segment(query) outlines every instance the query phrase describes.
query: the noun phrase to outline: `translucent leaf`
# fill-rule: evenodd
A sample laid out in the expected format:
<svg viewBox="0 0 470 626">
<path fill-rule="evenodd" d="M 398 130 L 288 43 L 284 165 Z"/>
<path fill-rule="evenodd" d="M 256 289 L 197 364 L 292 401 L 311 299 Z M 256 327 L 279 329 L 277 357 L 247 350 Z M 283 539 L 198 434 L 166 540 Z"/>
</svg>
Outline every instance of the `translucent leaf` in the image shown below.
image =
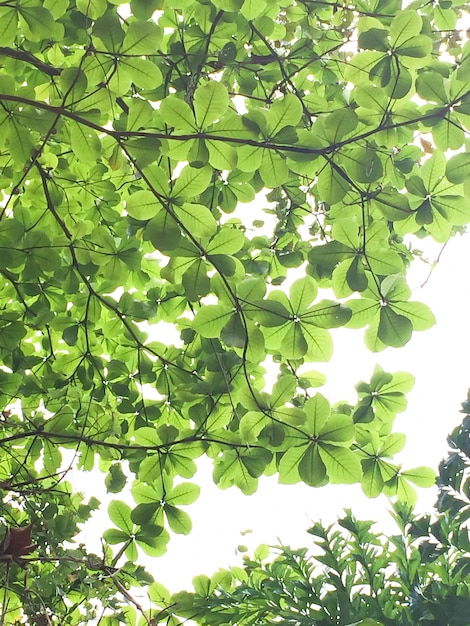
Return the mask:
<svg viewBox="0 0 470 626">
<path fill-rule="evenodd" d="M 302 113 L 302 106 L 298 97 L 293 94 L 289 94 L 280 99 L 275 100 L 271 106 L 269 111 L 266 116 L 268 133 L 272 136 L 275 135 L 283 128 L 287 126 L 295 126 L 299 123 Z"/>
<path fill-rule="evenodd" d="M 233 314 L 233 309 L 230 308 L 224 305 L 218 304 L 220 305 L 207 305 L 198 311 L 193 321 L 193 328 L 204 337 L 214 338 L 219 337 L 222 329 L 227 323 Z"/>
<path fill-rule="evenodd" d="M 2 41 L 2 45 L 7 46 L 12 45 L 17 35 L 17 27 L 18 19 L 16 9 L 13 7 L 2 6 L 0 9 L 0 40 Z"/>
<path fill-rule="evenodd" d="M 248 20 L 252 20 L 262 13 L 266 7 L 266 0 L 244 0 L 243 4 L 240 10 L 241 14 Z"/>
<path fill-rule="evenodd" d="M 391 457 L 398 453 L 402 451 L 406 443 L 406 438 L 404 434 L 400 433 L 392 433 L 386 438 L 385 442 L 381 445 L 380 450 L 380 457 Z"/>
<path fill-rule="evenodd" d="M 223 170 L 234 170 L 237 164 L 238 158 L 236 149 L 232 146 L 224 144 L 223 142 L 206 139 L 206 144 L 208 151 L 208 158 L 210 165 L 216 169 Z"/>
<path fill-rule="evenodd" d="M 424 99 L 443 104 L 447 102 L 448 98 L 444 84 L 444 81 L 442 76 L 436 72 L 427 71 L 419 74 L 416 80 L 416 89 L 419 96 Z"/>
<path fill-rule="evenodd" d="M 161 529 L 154 527 L 158 531 L 154 536 L 151 532 L 151 529 L 145 528 L 145 530 L 136 534 L 136 541 L 138 545 L 144 552 L 146 554 L 151 557 L 158 557 L 163 555 L 166 551 L 166 547 L 169 540 L 169 535 L 165 530 L 161 531 Z M 125 555 L 129 557 L 127 551 Z"/>
<path fill-rule="evenodd" d="M 322 442 L 333 443 L 337 445 L 349 446 L 353 442 L 355 435 L 355 428 L 352 418 L 346 415 L 335 414 L 331 414 L 319 433 L 318 435 Z"/>
<path fill-rule="evenodd" d="M 172 531 L 178 534 L 188 535 L 192 528 L 192 524 L 190 516 L 184 511 L 176 507 L 170 505 L 166 505 L 164 509 L 165 514 L 169 525 Z"/>
<path fill-rule="evenodd" d="M 121 52 L 130 55 L 150 55 L 155 53 L 159 48 L 161 43 L 162 35 L 161 29 L 152 21 L 136 21 L 130 23 L 125 37 L 122 46 Z M 94 0 L 105 3 L 104 0 Z M 82 0 L 88 3 L 89 0 Z"/>
<path fill-rule="evenodd" d="M 128 541 L 129 537 L 128 533 L 115 529 L 106 529 L 103 534 L 103 538 L 109 545 L 114 545 Z"/>
<path fill-rule="evenodd" d="M 245 326 L 239 315 L 233 315 L 228 322 L 223 328 L 220 335 L 221 340 L 227 345 L 239 348 L 244 348 L 249 346 L 249 342 Z"/>
<path fill-rule="evenodd" d="M 320 387 L 326 383 L 326 376 L 321 372 L 314 370 L 310 370 L 306 371 L 302 371 L 298 374 L 301 377 L 299 382 L 302 387 L 302 378 L 309 382 L 309 386 L 314 387 Z"/>
<path fill-rule="evenodd" d="M 188 232 L 199 237 L 207 237 L 213 234 L 217 229 L 217 224 L 210 210 L 200 204 L 195 204 L 185 203 L 175 210 L 176 215 Z"/>
<path fill-rule="evenodd" d="M 268 300 L 258 300 L 252 303 L 252 306 L 249 307 L 250 313 L 253 313 L 252 317 L 260 324 L 267 327 L 275 327 L 283 325 L 290 319 L 291 315 L 287 309 L 278 301 L 266 299 Z"/>
<path fill-rule="evenodd" d="M 70 138 L 73 150 L 77 158 L 87 163 L 95 161 L 101 153 L 101 142 L 95 131 L 81 124 L 80 124 L 71 121 Z"/>
<path fill-rule="evenodd" d="M 195 168 L 188 165 L 181 172 L 174 184 L 172 191 L 172 198 L 180 197 L 191 201 L 196 196 L 206 190 L 212 177 L 212 169 L 208 167 L 200 168 Z"/>
<path fill-rule="evenodd" d="M 307 423 L 312 434 L 318 436 L 327 423 L 331 411 L 329 402 L 322 394 L 316 393 L 313 397 L 308 399 L 304 406 L 307 416 Z"/>
<path fill-rule="evenodd" d="M 254 172 L 260 167 L 263 156 L 263 149 L 260 147 L 248 145 L 243 145 L 237 148 L 238 160 L 237 166 L 241 171 L 246 172 Z"/>
<path fill-rule="evenodd" d="M 320 457 L 325 465 L 331 483 L 338 484 L 350 484 L 360 482 L 362 475 L 361 463 L 358 457 L 350 449 L 321 443 L 318 447 Z"/>
<path fill-rule="evenodd" d="M 303 481 L 310 486 L 319 487 L 328 483 L 327 469 L 320 454 L 319 447 L 314 444 L 310 444 L 299 462 L 298 471 L 300 476 Z"/>
<path fill-rule="evenodd" d="M 414 330 L 419 331 L 426 330 L 432 327 L 436 322 L 434 315 L 427 305 L 417 302 L 411 301 L 413 302 L 402 302 L 392 306 L 393 310 L 407 317 L 411 321 Z"/>
<path fill-rule="evenodd" d="M 232 228 L 222 228 L 210 241 L 206 249 L 208 254 L 235 254 L 242 248 L 245 242 L 245 238 L 244 233 L 240 230 Z"/>
<path fill-rule="evenodd" d="M 155 89 L 162 84 L 163 79 L 161 71 L 157 65 L 148 59 L 136 58 L 129 58 L 121 60 L 121 63 L 133 83 L 143 89 L 150 90 Z"/>
<path fill-rule="evenodd" d="M 361 486 L 365 495 L 370 498 L 376 498 L 382 493 L 384 482 L 379 464 L 377 462 L 373 457 L 372 459 L 365 459 L 362 464 L 363 475 L 361 479 Z"/>
<path fill-rule="evenodd" d="M 314 305 L 301 314 L 301 318 L 302 324 L 310 324 L 322 328 L 334 328 L 342 326 L 348 323 L 352 316 L 351 309 L 336 302 L 329 300 L 321 300 L 318 304 Z"/>
<path fill-rule="evenodd" d="M 171 215 L 165 211 L 159 211 L 157 215 L 148 222 L 145 228 L 144 235 L 145 238 L 151 241 L 155 248 L 162 251 L 175 249 L 179 245 L 181 237 L 181 231 L 179 226 Z"/>
<path fill-rule="evenodd" d="M 466 153 L 461 153 L 450 157 L 446 164 L 445 175 L 450 182 L 457 184 L 464 182 L 470 175 L 470 155 Z"/>
<path fill-rule="evenodd" d="M 428 37 L 424 35 L 418 35 L 406 41 L 396 48 L 396 54 L 404 57 L 408 57 L 420 59 L 425 57 L 432 52 L 432 40 Z M 414 63 L 410 63 L 410 59 L 402 60 L 403 62 L 410 67 L 416 66 Z"/>
<path fill-rule="evenodd" d="M 126 211 L 133 218 L 144 221 L 152 218 L 162 209 L 162 205 L 151 191 L 146 190 L 142 190 L 136 192 L 130 196 L 126 202 Z"/>
<path fill-rule="evenodd" d="M 410 340 L 413 328 L 412 322 L 408 318 L 396 313 L 391 307 L 387 306 L 380 309 L 380 321 L 378 329 L 378 338 L 386 345 L 396 347 L 400 347 L 404 345 Z"/>
<path fill-rule="evenodd" d="M 261 162 L 259 167 L 261 176 L 267 187 L 274 188 L 279 186 L 286 182 L 289 175 L 287 163 L 281 156 L 272 150 L 265 149 L 262 156 Z"/>
<path fill-rule="evenodd" d="M 229 100 L 227 90 L 221 82 L 211 80 L 197 88 L 194 94 L 194 107 L 197 125 L 200 129 L 204 129 L 222 116 L 228 108 Z"/>
<path fill-rule="evenodd" d="M 349 183 L 346 176 L 341 174 L 341 170 L 327 163 L 318 176 L 318 189 L 322 200 L 332 205 L 341 201 L 345 196 L 350 187 Z"/>
<path fill-rule="evenodd" d="M 149 426 L 143 426 L 142 428 L 138 428 L 134 433 L 135 442 L 143 446 L 158 446 L 162 444 L 162 441 L 158 435 L 157 429 Z"/>
<path fill-rule="evenodd" d="M 271 423 L 270 419 L 266 415 L 259 411 L 250 411 L 243 415 L 240 421 L 239 430 L 242 441 L 249 444 L 254 444 L 258 439 L 259 435 L 263 428 Z"/>
<path fill-rule="evenodd" d="M 402 11 L 395 16 L 390 27 L 390 34 L 392 45 L 395 48 L 402 45 L 413 37 L 419 34 L 422 27 L 422 19 L 419 14 L 412 10 L 405 10 L 407 11 Z"/>
<path fill-rule="evenodd" d="M 128 537 L 132 534 L 134 526 L 131 519 L 131 509 L 129 505 L 122 501 L 116 500 L 112 500 L 108 506 L 108 512 L 110 519 L 115 525 L 119 529 L 127 533 Z"/>
<path fill-rule="evenodd" d="M 427 488 L 434 486 L 436 482 L 436 476 L 435 472 L 431 468 L 422 466 L 407 470 L 401 471 L 401 476 L 412 482 L 418 486 L 418 487 Z"/>
<path fill-rule="evenodd" d="M 300 482 L 301 478 L 299 474 L 299 464 L 308 446 L 302 446 L 298 447 L 293 447 L 287 450 L 282 456 L 278 466 L 279 478 L 279 482 L 282 484 L 293 484 Z"/>
<path fill-rule="evenodd" d="M 183 100 L 172 95 L 170 95 L 161 101 L 160 110 L 162 118 L 168 126 L 173 127 L 179 131 L 184 131 L 195 132 L 197 129 L 196 123 L 193 112 L 187 103 Z"/>
<path fill-rule="evenodd" d="M 436 150 L 431 157 L 425 161 L 421 169 L 421 174 L 426 190 L 429 192 L 434 190 L 445 174 L 446 170 L 446 159 L 443 153 Z"/>
<path fill-rule="evenodd" d="M 192 483 L 185 482 L 179 484 L 173 488 L 165 500 L 173 505 L 186 505 L 194 503 L 198 498 L 200 494 L 200 486 L 196 484 Z"/>
<path fill-rule="evenodd" d="M 303 334 L 300 324 L 294 322 L 288 326 L 287 330 L 280 344 L 280 351 L 284 358 L 289 359 L 298 359 L 305 355 L 308 349 L 308 345 Z"/>
<path fill-rule="evenodd" d="M 107 8 L 107 4 L 106 0 L 76 0 L 76 4 L 79 11 L 86 15 L 93 20 L 98 18 L 102 16 L 105 12 Z"/>
<path fill-rule="evenodd" d="M 302 332 L 308 346 L 307 357 L 313 361 L 327 361 L 333 356 L 333 343 L 331 336 L 327 330 L 310 325 L 302 324 Z"/>
<path fill-rule="evenodd" d="M 284 405 L 287 402 L 291 402 L 296 390 L 297 384 L 295 376 L 284 375 L 278 379 L 274 385 L 271 394 L 271 399 L 270 403 L 271 407 L 276 407 Z"/>
<path fill-rule="evenodd" d="M 293 311 L 297 314 L 304 311 L 311 303 L 315 298 L 318 292 L 318 288 L 314 279 L 309 276 L 305 276 L 304 278 L 297 279 L 292 285 L 290 289 L 290 300 Z"/>
<path fill-rule="evenodd" d="M 384 190 L 373 199 L 371 203 L 373 207 L 377 208 L 384 217 L 389 220 L 394 221 L 404 220 L 410 215 L 411 211 L 408 199 L 405 194 L 392 190 Z"/>
<path fill-rule="evenodd" d="M 337 143 L 347 135 L 354 131 L 358 123 L 358 118 L 355 112 L 349 108 L 341 108 L 329 114 L 324 120 L 324 131 L 327 138 L 331 143 Z"/>
</svg>

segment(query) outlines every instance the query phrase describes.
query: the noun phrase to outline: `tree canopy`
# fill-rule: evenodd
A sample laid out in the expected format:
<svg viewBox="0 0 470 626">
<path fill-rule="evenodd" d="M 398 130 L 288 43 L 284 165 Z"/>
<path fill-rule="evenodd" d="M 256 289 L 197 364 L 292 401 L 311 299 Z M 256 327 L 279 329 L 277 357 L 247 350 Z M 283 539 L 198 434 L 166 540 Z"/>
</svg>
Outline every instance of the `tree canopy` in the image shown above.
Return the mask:
<svg viewBox="0 0 470 626">
<path fill-rule="evenodd" d="M 375 351 L 401 346 L 435 323 L 430 308 L 412 299 L 405 275 L 422 237 L 444 243 L 470 221 L 470 160 L 467 137 L 470 123 L 470 49 L 458 21 L 467 8 L 463 0 L 402 4 L 400 0 L 357 0 L 346 3 L 308 0 L 4 0 L 0 1 L 0 296 L 0 451 L 3 584 L 2 621 L 37 624 L 158 623 L 162 590 L 138 563 L 139 551 L 155 557 L 163 553 L 172 533 L 190 533 L 191 520 L 184 508 L 199 496 L 199 484 L 191 482 L 202 454 L 214 461 L 214 482 L 252 494 L 262 474 L 277 474 L 284 484 L 360 483 L 367 496 L 389 495 L 412 504 L 414 487 L 434 484 L 434 473 L 427 468 L 401 468 L 392 458 L 405 444 L 405 436 L 393 431 L 394 415 L 404 410 L 414 377 L 404 372 L 388 373 L 377 367 L 370 381 L 357 384 L 357 403 L 333 404 L 318 391 L 325 377 L 314 365 L 331 359 L 335 328 L 363 329 L 366 348 Z M 74 491 L 68 475 L 72 467 L 104 481 L 110 497 L 102 554 L 89 554 L 85 546 L 70 543 L 101 503 Z M 130 585 L 150 585 L 145 607 L 129 592 Z M 164 613 L 163 623 L 179 623 Z"/>
</svg>

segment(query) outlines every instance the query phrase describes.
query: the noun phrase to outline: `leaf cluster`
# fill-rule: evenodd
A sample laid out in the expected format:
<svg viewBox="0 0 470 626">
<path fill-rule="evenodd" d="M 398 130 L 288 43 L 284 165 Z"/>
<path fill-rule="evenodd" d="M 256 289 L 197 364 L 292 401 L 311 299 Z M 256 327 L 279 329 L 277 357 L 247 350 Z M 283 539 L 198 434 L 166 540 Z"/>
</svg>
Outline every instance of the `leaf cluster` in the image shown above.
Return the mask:
<svg viewBox="0 0 470 626">
<path fill-rule="evenodd" d="M 396 534 L 386 535 L 373 530 L 373 522 L 358 520 L 349 509 L 337 523 L 327 527 L 317 522 L 307 531 L 313 538 L 313 547 L 293 550 L 287 546 L 272 548 L 262 544 L 251 556 L 245 556 L 243 566 L 217 572 L 211 579 L 201 576 L 194 578 L 194 593 L 181 592 L 174 597 L 176 610 L 202 625 L 250 625 L 271 623 L 364 626 L 410 626 L 418 624 L 440 626 L 468 626 L 470 605 L 469 573 L 470 569 L 468 521 L 470 514 L 470 451 L 468 443 L 470 416 L 466 415 L 463 421 L 447 439 L 452 449 L 440 465 L 437 501 L 433 513 L 418 517 L 407 505 L 396 503 L 392 512 L 396 525 Z"/>
<path fill-rule="evenodd" d="M 155 556 L 164 552 L 171 532 L 188 533 L 192 524 L 183 507 L 197 497 L 196 462 L 204 454 L 214 461 L 214 480 L 222 489 L 234 485 L 252 494 L 261 475 L 277 473 L 283 483 L 303 481 L 309 485 L 359 482 L 370 497 L 385 492 L 413 502 L 412 482 L 419 485 L 433 482 L 428 469 L 404 470 L 390 461 L 405 440 L 393 431 L 393 417 L 405 408 L 412 377 L 376 371 L 369 383 L 359 383 L 357 404 L 333 404 L 317 391 L 325 377 L 311 366 L 331 359 L 336 328 L 365 329 L 365 345 L 373 351 L 400 346 L 435 323 L 431 310 L 411 298 L 405 274 L 416 253 L 410 237 L 431 237 L 443 244 L 470 221 L 467 140 L 469 125 L 469 48 L 455 28 L 467 9 L 459 0 L 435 4 L 415 2 L 403 9 L 399 0 L 358 0 L 350 4 L 318 0 L 21 0 L 0 2 L 0 482 L 4 493 L 0 514 L 5 529 L 33 525 L 32 541 L 39 547 L 31 591 L 24 584 L 20 564 L 13 563 L 6 578 L 8 619 L 78 624 L 99 618 L 132 620 L 145 609 L 126 595 L 128 586 L 148 583 L 148 575 L 135 563 L 140 550 Z M 117 496 L 108 507 L 110 522 L 99 557 L 81 547 L 66 547 L 101 504 L 74 492 L 68 474 L 72 469 L 102 477 L 108 492 Z M 268 393 L 268 369 L 276 384 Z"/>
</svg>

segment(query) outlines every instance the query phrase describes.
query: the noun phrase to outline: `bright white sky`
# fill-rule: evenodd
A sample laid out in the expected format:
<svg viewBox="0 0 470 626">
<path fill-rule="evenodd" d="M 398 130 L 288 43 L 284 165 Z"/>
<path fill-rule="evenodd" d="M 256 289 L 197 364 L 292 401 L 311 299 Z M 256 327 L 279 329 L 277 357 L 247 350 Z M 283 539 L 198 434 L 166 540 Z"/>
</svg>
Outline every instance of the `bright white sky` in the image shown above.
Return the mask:
<svg viewBox="0 0 470 626">
<path fill-rule="evenodd" d="M 430 267 L 415 261 L 414 270 L 408 275 L 408 283 L 414 292 L 412 298 L 429 304 L 437 317 L 437 325 L 430 330 L 414 334 L 409 344 L 399 349 L 389 348 L 382 353 L 372 354 L 363 346 L 363 331 L 342 329 L 334 330 L 335 352 L 331 362 L 318 368 L 328 375 L 328 384 L 319 390 L 333 402 L 341 400 L 356 401 L 354 385 L 361 380 L 368 380 L 377 362 L 388 372 L 404 370 L 416 375 L 416 385 L 408 396 L 409 404 L 407 411 L 397 417 L 394 430 L 407 434 L 407 444 L 402 454 L 395 458 L 409 468 L 421 465 L 431 465 L 435 470 L 447 451 L 446 436 L 461 421 L 460 404 L 465 398 L 470 382 L 468 359 L 470 344 L 470 290 L 467 277 L 470 264 L 470 244 L 468 235 L 451 239 L 426 285 L 419 287 L 429 275 Z M 245 544 L 251 552 L 260 542 L 275 545 L 280 542 L 296 547 L 311 545 L 311 538 L 305 531 L 313 521 L 333 522 L 347 506 L 360 518 L 379 520 L 381 530 L 394 529 L 393 522 L 387 512 L 389 504 L 384 496 L 372 501 L 364 497 L 359 486 L 329 486 L 317 489 L 303 485 L 278 485 L 276 477 L 262 478 L 257 493 L 246 497 L 235 487 L 223 492 L 213 484 L 211 463 L 206 459 L 201 459 L 199 472 L 192 480 L 202 486 L 201 496 L 195 504 L 185 507 L 194 522 L 190 536 L 173 535 L 168 545 L 168 552 L 158 560 L 142 559 L 149 571 L 172 591 L 191 589 L 192 576 L 204 573 L 209 575 L 219 568 L 239 564 L 242 557 L 236 546 Z M 430 510 L 435 500 L 435 489 L 420 490 L 418 510 Z M 84 541 L 90 540 L 99 552 L 95 523 Z M 431 261 L 436 259 L 441 247 L 434 245 L 428 257 Z M 91 473 L 86 481 L 96 487 L 96 480 Z M 249 528 L 252 532 L 242 535 Z"/>
</svg>

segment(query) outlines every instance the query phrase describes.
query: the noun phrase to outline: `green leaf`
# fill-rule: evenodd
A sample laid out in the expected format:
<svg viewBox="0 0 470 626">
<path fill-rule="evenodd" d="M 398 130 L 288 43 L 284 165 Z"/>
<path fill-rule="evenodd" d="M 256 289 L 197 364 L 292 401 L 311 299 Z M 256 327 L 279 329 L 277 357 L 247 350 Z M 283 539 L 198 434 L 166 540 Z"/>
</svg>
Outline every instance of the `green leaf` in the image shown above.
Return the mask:
<svg viewBox="0 0 470 626">
<path fill-rule="evenodd" d="M 228 322 L 223 328 L 220 334 L 220 338 L 226 345 L 241 348 L 249 347 L 249 341 L 244 323 L 238 315 L 233 315 Z"/>
<path fill-rule="evenodd" d="M 336 328 L 344 325 L 352 318 L 352 313 L 349 308 L 330 300 L 324 300 L 308 308 L 301 316 L 302 324 L 310 324 L 322 328 Z"/>
<path fill-rule="evenodd" d="M 159 211 L 156 216 L 150 219 L 145 228 L 144 237 L 152 242 L 153 246 L 158 250 L 174 250 L 179 245 L 181 237 L 181 231 L 179 226 L 171 215 L 165 211 Z"/>
<path fill-rule="evenodd" d="M 431 468 L 427 467 L 417 467 L 412 469 L 403 471 L 401 472 L 401 476 L 412 482 L 418 486 L 424 488 L 428 487 L 432 487 L 436 482 L 436 477 L 435 473 Z"/>
<path fill-rule="evenodd" d="M 250 308 L 253 312 L 256 319 L 262 326 L 271 327 L 275 327 L 283 325 L 290 319 L 291 315 L 282 303 L 272 300 L 266 299 L 268 300 L 255 300 Z"/>
<path fill-rule="evenodd" d="M 293 311 L 298 314 L 304 311 L 312 302 L 316 297 L 318 290 L 315 280 L 309 276 L 295 280 L 290 289 L 290 300 Z"/>
<path fill-rule="evenodd" d="M 228 322 L 233 313 L 233 309 L 221 304 L 217 305 L 208 305 L 199 310 L 193 321 L 193 328 L 204 337 L 214 338 L 219 337 L 223 328 Z"/>
<path fill-rule="evenodd" d="M 295 126 L 299 123 L 302 113 L 302 106 L 298 97 L 292 94 L 288 94 L 282 98 L 275 100 L 266 116 L 267 126 L 268 132 L 270 136 L 274 136 L 283 128 L 287 126 Z"/>
<path fill-rule="evenodd" d="M 166 547 L 169 540 L 169 535 L 165 530 L 161 531 L 161 529 L 157 527 L 152 527 L 157 531 L 154 536 L 151 529 L 145 529 L 145 532 L 140 532 L 136 534 L 136 541 L 138 545 L 144 552 L 146 554 L 151 557 L 158 557 L 163 555 L 166 551 Z M 127 551 L 125 555 L 129 557 Z"/>
<path fill-rule="evenodd" d="M 232 146 L 226 145 L 219 141 L 212 141 L 208 139 L 205 141 L 208 152 L 208 160 L 210 164 L 213 167 L 220 170 L 234 170 L 238 161 L 238 157 L 236 149 Z"/>
<path fill-rule="evenodd" d="M 108 492 L 113 493 L 121 493 L 127 481 L 126 475 L 122 472 L 121 464 L 115 464 L 110 467 L 109 473 L 105 481 L 106 487 Z"/>
<path fill-rule="evenodd" d="M 248 20 L 251 20 L 257 17 L 262 13 L 263 13 L 266 7 L 266 0 L 244 0 L 243 4 L 240 10 L 241 14 Z"/>
<path fill-rule="evenodd" d="M 470 175 L 470 154 L 462 153 L 450 157 L 446 164 L 445 174 L 447 178 L 451 183 L 458 184 L 467 180 Z"/>
<path fill-rule="evenodd" d="M 4 46 L 9 46 L 13 44 L 17 34 L 17 26 L 18 20 L 17 13 L 14 7 L 2 6 L 0 9 L 0 38 Z"/>
<path fill-rule="evenodd" d="M 413 328 L 412 322 L 408 318 L 396 313 L 390 306 L 381 307 L 380 314 L 380 321 L 378 329 L 378 338 L 386 345 L 394 347 L 399 347 L 404 345 L 410 340 Z"/>
<path fill-rule="evenodd" d="M 160 107 L 160 112 L 164 121 L 168 126 L 173 127 L 179 131 L 184 131 L 195 132 L 197 129 L 196 123 L 193 112 L 187 103 L 176 96 L 171 95 L 162 100 Z"/>
<path fill-rule="evenodd" d="M 161 204 L 152 192 L 146 190 L 142 190 L 136 192 L 130 196 L 126 202 L 126 212 L 133 218 L 144 221 L 153 218 L 162 208 Z"/>
<path fill-rule="evenodd" d="M 393 305 L 394 311 L 407 317 L 411 321 L 414 330 L 420 331 L 430 329 L 436 322 L 435 318 L 430 308 L 421 302 L 402 302 Z"/>
<path fill-rule="evenodd" d="M 258 439 L 259 435 L 263 428 L 270 424 L 270 420 L 266 415 L 261 412 L 254 411 L 250 411 L 241 417 L 239 428 L 241 438 L 245 443 L 254 444 Z"/>
<path fill-rule="evenodd" d="M 414 10 L 407 10 L 401 12 L 394 17 L 390 29 L 390 34 L 392 45 L 395 48 L 403 45 L 420 33 L 422 26 L 422 18 Z"/>
<path fill-rule="evenodd" d="M 103 538 L 109 545 L 114 545 L 127 542 L 129 539 L 129 535 L 125 532 L 115 529 L 106 529 L 103 534 Z"/>
<path fill-rule="evenodd" d="M 118 528 L 126 533 L 128 537 L 132 534 L 134 526 L 131 519 L 131 509 L 129 505 L 122 501 L 118 500 L 113 500 L 109 503 L 108 510 L 109 518 L 115 525 Z"/>
<path fill-rule="evenodd" d="M 192 527 L 192 523 L 190 518 L 188 514 L 180 509 L 176 507 L 170 505 L 166 505 L 164 509 L 167 520 L 170 527 L 172 531 L 178 534 L 188 535 L 191 531 Z"/>
<path fill-rule="evenodd" d="M 79 11 L 86 15 L 90 18 L 94 20 L 102 16 L 105 12 L 107 8 L 107 4 L 106 0 L 76 0 L 76 4 Z"/>
<path fill-rule="evenodd" d="M 285 183 L 289 175 L 288 167 L 284 158 L 280 155 L 271 150 L 264 150 L 259 167 L 260 174 L 266 186 L 272 188 L 277 187 Z"/>
<path fill-rule="evenodd" d="M 241 230 L 230 228 L 221 228 L 211 240 L 207 246 L 207 252 L 211 255 L 227 254 L 231 255 L 237 253 L 243 246 L 245 242 L 245 236 Z"/>
<path fill-rule="evenodd" d="M 312 433 L 317 436 L 319 435 L 325 426 L 330 415 L 330 405 L 327 399 L 321 393 L 316 393 L 312 398 L 308 399 L 305 405 L 305 409 L 307 416 L 307 423 Z"/>
<path fill-rule="evenodd" d="M 293 447 L 287 450 L 282 456 L 278 466 L 279 478 L 279 482 L 282 484 L 294 484 L 302 480 L 299 473 L 299 464 L 309 446 L 302 446 L 300 447 Z"/>
<path fill-rule="evenodd" d="M 121 53 L 128 55 L 150 55 L 155 53 L 159 49 L 162 38 L 162 33 L 160 28 L 152 21 L 136 21 L 130 23 L 122 45 Z M 103 2 L 105 0 L 93 0 Z M 87 2 L 88 0 L 83 0 Z"/>
<path fill-rule="evenodd" d="M 333 205 L 341 201 L 345 196 L 350 187 L 349 183 L 345 175 L 342 174 L 340 169 L 329 164 L 327 164 L 320 173 L 318 177 L 318 189 L 322 200 Z"/>
<path fill-rule="evenodd" d="M 194 94 L 194 106 L 196 122 L 200 129 L 204 129 L 213 123 L 223 115 L 228 108 L 229 100 L 227 90 L 221 82 L 211 80 L 197 88 Z"/>
<path fill-rule="evenodd" d="M 376 459 L 365 459 L 362 464 L 363 475 L 361 481 L 361 487 L 365 495 L 370 498 L 377 498 L 382 492 L 384 484 L 384 480 L 380 470 L 380 466 Z"/>
<path fill-rule="evenodd" d="M 449 100 L 445 89 L 443 77 L 436 72 L 424 72 L 419 74 L 416 80 L 416 89 L 418 94 L 421 98 L 442 104 L 446 103 Z"/>
<path fill-rule="evenodd" d="M 186 200 L 190 200 L 204 191 L 208 188 L 212 176 L 212 172 L 211 168 L 195 168 L 188 165 L 182 171 L 176 180 L 172 192 L 171 197 L 176 198 L 180 197 Z"/>
<path fill-rule="evenodd" d="M 328 479 L 326 467 L 321 456 L 319 447 L 311 443 L 308 447 L 299 463 L 298 470 L 300 477 L 308 485 L 316 487 L 322 486 L 328 483 Z"/>
<path fill-rule="evenodd" d="M 190 234 L 200 237 L 207 237 L 213 234 L 217 229 L 216 221 L 210 211 L 204 206 L 200 204 L 195 204 L 185 203 L 176 209 L 175 213 L 178 219 Z"/>
<path fill-rule="evenodd" d="M 298 359 L 305 355 L 308 349 L 308 345 L 303 334 L 300 324 L 293 322 L 295 323 L 289 324 L 287 331 L 282 340 L 280 346 L 280 351 L 284 358 L 289 359 Z"/>
<path fill-rule="evenodd" d="M 328 420 L 321 429 L 319 436 L 322 442 L 333 443 L 336 445 L 350 446 L 353 442 L 355 435 L 355 431 L 354 424 L 351 417 L 344 415 L 334 414 L 329 416 Z"/>
<path fill-rule="evenodd" d="M 71 122 L 70 135 L 70 139 L 73 150 L 78 159 L 87 163 L 95 161 L 99 156 L 101 152 L 101 143 L 95 131 L 75 122 Z"/>
<path fill-rule="evenodd" d="M 319 447 L 319 455 L 325 465 L 328 476 L 331 483 L 335 483 L 350 484 L 360 482 L 362 475 L 362 471 L 359 458 L 350 449 L 322 443 Z"/>
</svg>

